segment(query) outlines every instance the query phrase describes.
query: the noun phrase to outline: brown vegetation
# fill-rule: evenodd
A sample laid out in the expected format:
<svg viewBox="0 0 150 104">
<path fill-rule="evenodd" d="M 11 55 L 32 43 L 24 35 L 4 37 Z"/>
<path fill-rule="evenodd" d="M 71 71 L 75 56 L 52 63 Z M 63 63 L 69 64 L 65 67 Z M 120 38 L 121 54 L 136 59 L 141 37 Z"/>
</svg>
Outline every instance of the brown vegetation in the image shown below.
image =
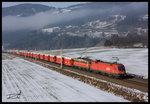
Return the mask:
<svg viewBox="0 0 150 104">
<path fill-rule="evenodd" d="M 115 46 L 119 47 L 130 48 L 135 47 L 134 44 L 141 43 L 142 43 L 142 46 L 138 46 L 141 47 L 148 47 L 148 33 L 144 33 L 140 35 L 134 34 L 129 34 L 126 36 L 112 35 L 108 40 L 107 38 L 104 44 L 106 46 Z"/>
</svg>

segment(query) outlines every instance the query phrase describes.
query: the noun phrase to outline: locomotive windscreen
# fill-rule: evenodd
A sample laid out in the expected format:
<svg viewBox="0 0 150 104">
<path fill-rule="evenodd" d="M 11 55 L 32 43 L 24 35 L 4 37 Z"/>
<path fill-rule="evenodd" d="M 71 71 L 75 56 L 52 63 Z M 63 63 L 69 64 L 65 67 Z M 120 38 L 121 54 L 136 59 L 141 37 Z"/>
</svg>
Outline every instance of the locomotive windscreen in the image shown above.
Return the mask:
<svg viewBox="0 0 150 104">
<path fill-rule="evenodd" d="M 123 66 L 118 66 L 119 71 L 125 71 L 125 67 Z"/>
</svg>

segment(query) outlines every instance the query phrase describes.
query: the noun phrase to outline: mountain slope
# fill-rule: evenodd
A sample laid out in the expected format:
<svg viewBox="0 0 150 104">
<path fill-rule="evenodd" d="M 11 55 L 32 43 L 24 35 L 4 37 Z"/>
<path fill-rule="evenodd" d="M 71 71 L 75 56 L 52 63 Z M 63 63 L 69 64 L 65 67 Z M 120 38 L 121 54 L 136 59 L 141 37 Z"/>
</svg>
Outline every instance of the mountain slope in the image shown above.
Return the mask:
<svg viewBox="0 0 150 104">
<path fill-rule="evenodd" d="M 17 16 L 24 17 L 31 16 L 35 14 L 40 12 L 44 12 L 52 9 L 55 9 L 55 7 L 51 7 L 39 4 L 31 4 L 27 3 L 25 4 L 21 4 L 9 7 L 6 7 L 2 8 L 2 14 L 3 18 L 5 16 Z"/>
</svg>

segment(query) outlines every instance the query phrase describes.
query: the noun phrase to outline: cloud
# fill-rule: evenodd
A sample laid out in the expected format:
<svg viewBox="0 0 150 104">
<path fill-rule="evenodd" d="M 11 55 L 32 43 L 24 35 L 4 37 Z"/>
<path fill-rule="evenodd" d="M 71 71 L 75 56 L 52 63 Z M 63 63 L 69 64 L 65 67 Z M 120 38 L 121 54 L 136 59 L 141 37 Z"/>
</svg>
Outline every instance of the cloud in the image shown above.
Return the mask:
<svg viewBox="0 0 150 104">
<path fill-rule="evenodd" d="M 101 13 L 101 14 L 105 13 L 108 14 L 113 12 L 114 11 L 121 11 L 123 12 L 124 9 L 124 11 L 128 11 L 132 8 L 129 7 L 135 8 L 135 10 L 139 10 L 139 8 L 144 8 L 146 4 L 147 7 L 147 3 L 143 2 L 141 3 L 131 2 L 130 4 L 123 7 L 119 7 L 119 4 L 118 6 L 102 9 L 97 9 L 99 10 L 93 9 L 85 9 L 73 11 L 69 12 L 61 13 L 56 14 L 54 10 L 52 12 L 52 10 L 50 11 L 38 13 L 32 16 L 26 17 L 10 16 L 2 17 L 2 31 L 13 31 L 25 29 L 39 29 L 49 24 L 53 24 L 61 22 L 69 21 L 73 19 L 83 18 L 84 16 L 86 19 L 86 16 L 95 15 L 96 13 L 96 15 Z"/>
<path fill-rule="evenodd" d="M 146 7 L 148 8 L 148 2 L 139 2 L 141 3 L 137 2 L 133 2 L 132 4 L 131 2 L 129 6 L 135 9 L 142 9 Z"/>
<path fill-rule="evenodd" d="M 71 20 L 77 18 L 81 18 L 91 13 L 93 11 L 89 10 L 79 10 L 81 11 L 68 12 L 56 14 L 52 13 L 55 11 L 51 11 L 43 12 L 33 15 L 35 16 L 23 17 L 11 16 L 7 16 L 2 18 L 2 31 L 8 31 L 6 30 L 12 31 L 24 29 L 37 29 L 41 28 L 46 25 L 51 24 L 57 23 L 59 22 Z"/>
</svg>

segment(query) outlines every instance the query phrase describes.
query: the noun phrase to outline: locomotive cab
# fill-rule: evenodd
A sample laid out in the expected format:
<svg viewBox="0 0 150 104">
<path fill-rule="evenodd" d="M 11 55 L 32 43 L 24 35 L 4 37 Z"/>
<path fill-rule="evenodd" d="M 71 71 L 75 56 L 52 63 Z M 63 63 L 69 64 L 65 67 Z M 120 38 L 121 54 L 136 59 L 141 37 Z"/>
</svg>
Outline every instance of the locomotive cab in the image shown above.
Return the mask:
<svg viewBox="0 0 150 104">
<path fill-rule="evenodd" d="M 118 74 L 121 78 L 121 76 L 125 76 L 126 74 L 125 68 L 124 65 L 118 65 L 117 69 L 118 67 Z"/>
<path fill-rule="evenodd" d="M 121 71 L 125 71 L 125 67 L 123 66 L 118 66 L 118 70 Z"/>
</svg>

